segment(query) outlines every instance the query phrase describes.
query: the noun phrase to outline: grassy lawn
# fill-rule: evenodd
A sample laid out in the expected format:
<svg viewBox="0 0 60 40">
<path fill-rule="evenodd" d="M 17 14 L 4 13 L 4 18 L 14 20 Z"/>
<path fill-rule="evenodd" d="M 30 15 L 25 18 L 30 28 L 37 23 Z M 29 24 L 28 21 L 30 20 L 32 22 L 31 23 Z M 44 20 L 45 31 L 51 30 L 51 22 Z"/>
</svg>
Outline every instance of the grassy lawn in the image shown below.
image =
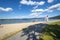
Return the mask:
<svg viewBox="0 0 60 40">
<path fill-rule="evenodd" d="M 49 24 L 43 29 L 42 36 L 40 36 L 40 39 L 43 40 L 60 40 L 60 21 L 52 23 Z"/>
</svg>

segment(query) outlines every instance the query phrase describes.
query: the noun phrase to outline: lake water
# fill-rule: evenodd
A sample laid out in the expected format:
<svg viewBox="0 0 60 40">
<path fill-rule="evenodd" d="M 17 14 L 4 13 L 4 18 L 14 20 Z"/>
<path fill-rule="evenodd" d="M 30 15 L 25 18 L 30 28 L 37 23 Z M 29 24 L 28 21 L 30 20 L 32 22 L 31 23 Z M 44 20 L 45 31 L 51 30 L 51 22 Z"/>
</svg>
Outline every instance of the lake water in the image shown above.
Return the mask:
<svg viewBox="0 0 60 40">
<path fill-rule="evenodd" d="M 0 24 L 6 24 L 17 23 L 21 23 L 32 22 L 43 22 L 47 21 L 43 18 L 38 18 L 34 19 L 7 19 L 1 20 L 0 18 Z M 49 21 L 56 20 L 60 20 L 58 19 L 49 19 Z"/>
</svg>

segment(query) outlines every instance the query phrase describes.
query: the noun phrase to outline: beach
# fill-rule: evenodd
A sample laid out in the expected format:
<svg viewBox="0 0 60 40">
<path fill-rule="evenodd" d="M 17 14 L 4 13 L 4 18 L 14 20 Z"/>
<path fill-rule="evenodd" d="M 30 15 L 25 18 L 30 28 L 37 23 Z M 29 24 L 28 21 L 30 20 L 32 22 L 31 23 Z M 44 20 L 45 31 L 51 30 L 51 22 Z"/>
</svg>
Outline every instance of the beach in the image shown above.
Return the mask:
<svg viewBox="0 0 60 40">
<path fill-rule="evenodd" d="M 1 24 L 0 27 L 1 25 L 0 32 L 0 39 L 2 39 L 7 35 L 15 32 L 23 29 L 24 28 L 26 28 L 31 25 L 42 23 L 43 22 L 31 22 L 29 23 L 21 23 L 9 24 Z"/>
<path fill-rule="evenodd" d="M 9 36 L 11 34 L 23 29 L 23 28 L 27 28 L 28 26 L 37 24 L 42 23 L 46 23 L 44 24 L 49 23 L 59 21 L 60 21 L 60 20 L 55 20 L 55 21 L 43 22 L 33 22 L 23 23 L 19 23 L 7 24 L 1 24 L 0 27 L 0 39 L 4 39 L 2 38 L 6 37 L 7 34 Z"/>
</svg>

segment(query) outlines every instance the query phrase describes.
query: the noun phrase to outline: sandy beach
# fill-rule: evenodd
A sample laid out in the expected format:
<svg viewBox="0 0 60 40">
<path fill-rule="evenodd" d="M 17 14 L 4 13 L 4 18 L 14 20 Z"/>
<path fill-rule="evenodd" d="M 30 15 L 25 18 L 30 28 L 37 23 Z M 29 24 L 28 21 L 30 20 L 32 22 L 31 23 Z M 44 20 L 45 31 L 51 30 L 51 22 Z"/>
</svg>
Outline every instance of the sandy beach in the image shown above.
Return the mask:
<svg viewBox="0 0 60 40">
<path fill-rule="evenodd" d="M 8 34 L 10 34 L 23 29 L 24 28 L 26 28 L 31 25 L 42 23 L 47 23 L 45 22 L 31 22 L 27 23 L 21 23 L 9 24 L 1 24 L 0 27 L 0 39 L 2 39 Z M 56 22 L 54 21 L 49 21 L 52 22 Z M 60 20 L 55 20 L 58 21 Z M 49 22 L 48 21 L 48 23 L 49 23 Z"/>
<path fill-rule="evenodd" d="M 24 28 L 25 28 L 31 25 L 40 23 L 42 22 L 31 22 L 29 23 L 21 23 L 9 24 L 1 24 L 0 27 L 0 39 L 1 39 L 8 34 L 10 34 L 23 29 Z"/>
</svg>

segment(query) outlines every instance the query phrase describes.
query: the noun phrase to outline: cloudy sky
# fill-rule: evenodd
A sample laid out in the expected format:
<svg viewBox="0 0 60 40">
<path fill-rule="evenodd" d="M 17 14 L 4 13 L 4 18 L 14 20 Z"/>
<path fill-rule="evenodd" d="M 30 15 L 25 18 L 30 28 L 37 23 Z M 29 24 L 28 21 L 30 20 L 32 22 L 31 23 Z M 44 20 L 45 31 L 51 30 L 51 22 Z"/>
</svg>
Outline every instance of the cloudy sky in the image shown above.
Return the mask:
<svg viewBox="0 0 60 40">
<path fill-rule="evenodd" d="M 14 18 L 36 18 L 45 17 L 47 15 L 50 17 L 58 15 L 60 15 L 60 0 L 0 0 L 0 19 L 1 19 L 5 18 L 3 19 L 8 18 L 9 19 Z"/>
</svg>

